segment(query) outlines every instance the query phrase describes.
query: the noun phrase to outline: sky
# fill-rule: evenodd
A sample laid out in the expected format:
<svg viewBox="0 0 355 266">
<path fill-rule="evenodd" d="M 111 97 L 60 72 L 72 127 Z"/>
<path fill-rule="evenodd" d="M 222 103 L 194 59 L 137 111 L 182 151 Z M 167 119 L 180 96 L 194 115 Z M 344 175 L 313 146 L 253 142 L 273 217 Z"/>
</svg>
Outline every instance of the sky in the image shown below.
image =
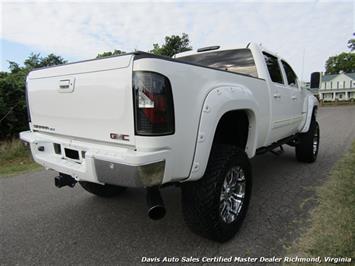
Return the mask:
<svg viewBox="0 0 355 266">
<path fill-rule="evenodd" d="M 301 79 L 308 80 L 311 72 L 324 70 L 325 61 L 329 57 L 349 50 L 346 45 L 355 30 L 355 0 L 341 1 L 223 1 L 133 1 L 126 2 L 116 1 L 8 1 L 0 0 L 1 25 L 0 30 L 1 51 L 0 56 L 0 71 L 8 71 L 8 60 L 22 63 L 31 52 L 40 53 L 44 56 L 50 53 L 62 56 L 70 62 L 93 58 L 99 53 L 116 49 L 129 52 L 135 49 L 146 51 L 152 49 L 152 43 L 162 44 L 166 35 L 188 33 L 193 49 L 213 45 L 225 45 L 239 47 L 245 47 L 248 42 L 260 43 L 268 49 L 277 53 L 288 61 Z"/>
</svg>

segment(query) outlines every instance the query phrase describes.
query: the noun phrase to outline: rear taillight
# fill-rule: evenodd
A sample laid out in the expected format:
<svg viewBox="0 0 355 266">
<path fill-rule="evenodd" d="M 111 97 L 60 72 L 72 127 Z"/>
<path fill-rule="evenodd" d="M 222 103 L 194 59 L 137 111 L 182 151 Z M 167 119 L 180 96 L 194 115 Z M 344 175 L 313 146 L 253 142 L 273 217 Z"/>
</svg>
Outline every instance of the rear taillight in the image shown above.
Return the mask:
<svg viewBox="0 0 355 266">
<path fill-rule="evenodd" d="M 145 71 L 135 71 L 133 74 L 133 91 L 134 97 L 135 119 L 135 129 L 137 135 L 168 135 L 174 133 L 174 113 L 172 91 L 170 82 L 168 78 L 158 73 Z"/>
</svg>

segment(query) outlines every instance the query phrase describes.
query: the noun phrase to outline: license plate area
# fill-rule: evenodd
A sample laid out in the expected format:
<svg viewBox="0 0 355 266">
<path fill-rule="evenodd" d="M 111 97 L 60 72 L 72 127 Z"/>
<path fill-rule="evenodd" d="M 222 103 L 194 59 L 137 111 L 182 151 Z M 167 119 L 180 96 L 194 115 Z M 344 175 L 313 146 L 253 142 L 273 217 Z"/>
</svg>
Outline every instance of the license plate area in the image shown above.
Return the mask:
<svg viewBox="0 0 355 266">
<path fill-rule="evenodd" d="M 79 151 L 67 148 L 64 148 L 65 156 L 66 157 L 73 160 L 80 161 L 80 158 Z"/>
</svg>

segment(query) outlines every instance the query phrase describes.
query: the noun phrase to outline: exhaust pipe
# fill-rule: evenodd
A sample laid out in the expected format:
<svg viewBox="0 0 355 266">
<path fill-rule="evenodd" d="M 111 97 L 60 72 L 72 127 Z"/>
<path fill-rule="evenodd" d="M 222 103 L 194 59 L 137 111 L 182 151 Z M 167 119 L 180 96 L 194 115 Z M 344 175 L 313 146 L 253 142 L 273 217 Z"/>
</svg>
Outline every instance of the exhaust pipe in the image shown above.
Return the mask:
<svg viewBox="0 0 355 266">
<path fill-rule="evenodd" d="M 60 188 L 65 186 L 74 187 L 77 181 L 71 176 L 60 172 L 58 176 L 54 178 L 55 184 L 56 187 Z"/>
<path fill-rule="evenodd" d="M 148 187 L 147 190 L 147 196 L 148 214 L 149 218 L 153 219 L 154 220 L 158 220 L 164 217 L 166 212 L 162 198 L 158 187 Z"/>
</svg>

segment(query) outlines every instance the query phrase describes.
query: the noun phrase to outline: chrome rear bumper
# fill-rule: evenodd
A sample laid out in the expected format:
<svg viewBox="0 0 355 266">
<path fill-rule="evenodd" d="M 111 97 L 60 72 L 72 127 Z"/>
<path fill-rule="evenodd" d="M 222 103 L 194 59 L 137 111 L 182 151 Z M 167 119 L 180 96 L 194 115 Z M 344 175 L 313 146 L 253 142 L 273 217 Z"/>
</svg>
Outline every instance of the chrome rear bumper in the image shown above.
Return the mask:
<svg viewBox="0 0 355 266">
<path fill-rule="evenodd" d="M 87 181 L 97 183 L 104 183 L 129 187 L 148 187 L 162 184 L 164 180 L 165 166 L 168 150 L 163 150 L 148 152 L 139 152 L 131 148 L 119 147 L 115 145 L 92 143 L 88 141 L 75 141 L 65 137 L 52 135 L 36 132 L 27 131 L 20 133 L 20 138 L 24 141 L 30 144 L 32 154 L 35 161 L 46 168 L 72 176 L 76 181 Z M 65 149 L 69 149 L 78 153 L 78 158 L 68 158 Z"/>
</svg>

